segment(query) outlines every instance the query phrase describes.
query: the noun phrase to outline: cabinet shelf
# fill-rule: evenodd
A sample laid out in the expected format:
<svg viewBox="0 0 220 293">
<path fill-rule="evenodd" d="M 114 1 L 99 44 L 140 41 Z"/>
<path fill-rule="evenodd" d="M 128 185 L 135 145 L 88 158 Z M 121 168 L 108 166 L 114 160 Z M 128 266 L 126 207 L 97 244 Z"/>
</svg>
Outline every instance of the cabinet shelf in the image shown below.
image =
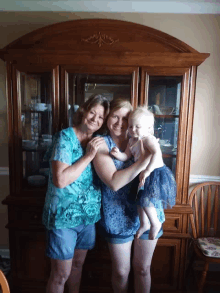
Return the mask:
<svg viewBox="0 0 220 293">
<path fill-rule="evenodd" d="M 22 151 L 25 152 L 45 152 L 46 151 L 48 147 L 44 147 L 32 148 L 34 149 L 30 148 L 24 148 L 23 146 Z"/>
<path fill-rule="evenodd" d="M 45 113 L 52 112 L 52 110 L 47 110 L 49 109 L 43 110 L 31 110 L 25 109 L 27 110 L 22 110 L 22 113 Z"/>
<path fill-rule="evenodd" d="M 179 118 L 179 115 L 154 115 L 155 118 L 164 118 L 168 119 Z"/>
<path fill-rule="evenodd" d="M 176 157 L 177 156 L 176 153 L 170 154 L 172 153 L 163 153 L 163 157 L 166 158 Z"/>
</svg>

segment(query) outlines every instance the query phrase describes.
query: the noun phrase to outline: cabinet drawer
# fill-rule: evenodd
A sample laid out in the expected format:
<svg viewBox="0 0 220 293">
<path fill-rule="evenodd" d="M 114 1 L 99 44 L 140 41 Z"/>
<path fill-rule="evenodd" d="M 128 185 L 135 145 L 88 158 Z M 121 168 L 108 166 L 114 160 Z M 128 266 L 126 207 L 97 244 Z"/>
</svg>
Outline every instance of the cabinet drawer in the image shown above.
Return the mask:
<svg viewBox="0 0 220 293">
<path fill-rule="evenodd" d="M 166 214 L 166 219 L 163 225 L 163 228 L 164 232 L 168 232 L 181 233 L 182 231 L 182 215 L 180 214 L 168 214 L 167 216 Z"/>
<path fill-rule="evenodd" d="M 102 293 L 107 292 L 111 293 L 112 292 L 111 285 L 111 263 L 105 263 L 105 261 L 101 259 L 100 259 L 91 264 L 87 262 L 84 265 L 83 269 L 81 286 L 82 292 L 98 292 Z"/>
<path fill-rule="evenodd" d="M 13 207 L 12 209 L 9 213 L 9 225 L 18 226 L 18 227 L 23 226 L 21 227 L 38 226 L 42 226 L 42 208 L 29 207 L 25 206 L 26 207 Z"/>
</svg>

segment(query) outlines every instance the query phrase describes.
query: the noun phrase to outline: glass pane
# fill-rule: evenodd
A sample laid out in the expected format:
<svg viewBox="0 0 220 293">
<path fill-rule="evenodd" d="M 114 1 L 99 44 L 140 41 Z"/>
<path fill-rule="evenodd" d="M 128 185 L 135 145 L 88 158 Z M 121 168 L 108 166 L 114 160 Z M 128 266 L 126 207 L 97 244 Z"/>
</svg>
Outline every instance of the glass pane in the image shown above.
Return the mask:
<svg viewBox="0 0 220 293">
<path fill-rule="evenodd" d="M 182 77 L 160 77 L 150 76 L 149 81 L 149 89 L 148 104 L 150 108 L 154 113 L 156 115 L 179 115 L 180 100 L 181 92 L 181 87 Z"/>
<path fill-rule="evenodd" d="M 178 136 L 179 118 L 179 114 L 181 91 L 181 87 L 182 77 L 160 77 L 150 76 L 149 80 L 148 103 L 149 108 L 155 115 L 155 136 L 160 139 L 159 141 L 161 148 L 163 154 L 164 162 L 172 171 L 175 176 L 176 169 L 176 163 Z"/>
<path fill-rule="evenodd" d="M 75 112 L 81 104 L 82 104 L 93 94 L 101 94 L 110 100 L 120 97 L 127 98 L 130 102 L 131 96 L 131 90 L 132 76 L 130 75 L 127 76 L 123 75 L 118 76 L 114 75 L 98 75 L 76 74 L 69 74 L 68 85 L 69 83 L 69 103 L 68 107 L 69 121 L 69 125 L 72 126 L 72 117 Z"/>
<path fill-rule="evenodd" d="M 22 134 L 23 166 L 23 173 L 24 183 L 35 186 L 41 186 L 46 184 L 48 173 L 48 165 L 43 162 L 43 157 L 46 150 L 52 141 L 52 96 L 51 73 L 36 74 L 30 74 L 20 73 L 21 112 Z M 29 177 L 34 176 L 36 177 Z"/>
<path fill-rule="evenodd" d="M 167 154 L 176 154 L 177 146 L 178 130 L 179 118 L 175 117 L 169 118 L 158 118 L 156 115 L 155 120 L 155 129 L 154 127 L 155 136 L 159 138 L 162 151 Z"/>
</svg>

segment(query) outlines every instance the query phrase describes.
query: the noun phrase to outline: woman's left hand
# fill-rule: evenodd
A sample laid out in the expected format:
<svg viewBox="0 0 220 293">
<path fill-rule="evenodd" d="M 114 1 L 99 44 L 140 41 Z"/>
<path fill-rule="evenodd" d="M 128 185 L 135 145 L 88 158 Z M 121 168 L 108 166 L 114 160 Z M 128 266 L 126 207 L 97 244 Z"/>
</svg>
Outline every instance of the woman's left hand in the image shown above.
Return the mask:
<svg viewBox="0 0 220 293">
<path fill-rule="evenodd" d="M 98 136 L 93 138 L 88 142 L 86 149 L 86 155 L 88 155 L 92 160 L 95 156 L 100 146 L 104 143 L 104 139 L 102 137 Z"/>
</svg>

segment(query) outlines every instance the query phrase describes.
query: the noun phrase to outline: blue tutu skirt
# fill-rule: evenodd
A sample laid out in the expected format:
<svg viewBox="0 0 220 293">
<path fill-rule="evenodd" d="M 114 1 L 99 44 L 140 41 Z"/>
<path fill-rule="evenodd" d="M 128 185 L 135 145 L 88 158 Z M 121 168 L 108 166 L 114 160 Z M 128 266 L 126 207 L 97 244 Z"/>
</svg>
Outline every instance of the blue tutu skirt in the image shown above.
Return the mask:
<svg viewBox="0 0 220 293">
<path fill-rule="evenodd" d="M 146 178 L 145 183 L 143 189 L 140 189 L 137 196 L 137 204 L 143 207 L 147 207 L 152 206 L 152 204 L 156 207 L 158 203 L 158 201 L 161 201 L 163 205 L 164 209 L 171 208 L 175 205 L 176 197 L 176 184 L 175 179 L 171 170 L 165 165 L 164 166 L 156 169 Z"/>
</svg>

